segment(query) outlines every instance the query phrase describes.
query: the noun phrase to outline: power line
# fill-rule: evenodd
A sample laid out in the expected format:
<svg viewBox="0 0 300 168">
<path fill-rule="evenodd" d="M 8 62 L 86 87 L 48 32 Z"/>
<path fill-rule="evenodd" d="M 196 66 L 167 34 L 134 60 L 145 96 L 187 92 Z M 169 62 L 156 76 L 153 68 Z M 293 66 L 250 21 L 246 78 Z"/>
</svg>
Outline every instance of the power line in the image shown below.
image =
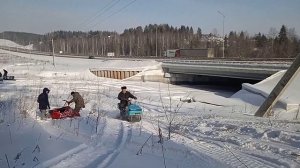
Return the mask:
<svg viewBox="0 0 300 168">
<path fill-rule="evenodd" d="M 129 6 L 131 5 L 136 1 L 138 0 L 134 0 L 130 2 L 121 8 L 117 11 L 116 11 L 110 15 L 105 18 L 101 20 L 100 20 L 93 25 L 88 28 L 90 28 L 94 27 L 99 24 L 100 21 L 104 21 L 102 23 L 104 22 L 109 18 L 119 13 L 125 9 Z"/>
<path fill-rule="evenodd" d="M 106 12 L 112 8 L 120 2 L 120 0 L 113 0 L 110 2 L 102 8 L 93 16 L 87 19 L 78 26 L 79 27 L 83 25 L 86 26 L 92 23 L 96 18 L 101 16 Z"/>
<path fill-rule="evenodd" d="M 84 24 L 88 22 L 90 19 L 96 17 L 101 11 L 102 13 L 102 9 L 103 10 L 114 1 L 116 0 L 113 0 L 111 1 L 102 8 L 99 10 L 91 17 L 86 18 L 86 19 L 79 24 L 78 23 L 78 27 L 79 27 Z"/>
</svg>

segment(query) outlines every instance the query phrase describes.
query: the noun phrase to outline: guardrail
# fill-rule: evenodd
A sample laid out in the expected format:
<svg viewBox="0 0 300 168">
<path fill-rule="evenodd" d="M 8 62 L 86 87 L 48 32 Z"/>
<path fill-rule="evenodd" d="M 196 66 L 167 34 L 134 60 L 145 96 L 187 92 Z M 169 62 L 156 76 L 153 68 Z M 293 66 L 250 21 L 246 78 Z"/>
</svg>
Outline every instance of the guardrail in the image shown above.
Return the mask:
<svg viewBox="0 0 300 168">
<path fill-rule="evenodd" d="M 266 62 L 246 61 L 208 61 L 190 60 L 181 60 L 177 61 L 163 61 L 163 67 L 166 67 L 174 65 L 186 65 L 187 67 L 190 66 L 209 66 L 222 67 L 241 68 L 250 68 L 269 69 L 280 69 L 278 70 L 288 69 L 292 63 L 293 62 L 272 62 L 266 61 Z"/>
</svg>

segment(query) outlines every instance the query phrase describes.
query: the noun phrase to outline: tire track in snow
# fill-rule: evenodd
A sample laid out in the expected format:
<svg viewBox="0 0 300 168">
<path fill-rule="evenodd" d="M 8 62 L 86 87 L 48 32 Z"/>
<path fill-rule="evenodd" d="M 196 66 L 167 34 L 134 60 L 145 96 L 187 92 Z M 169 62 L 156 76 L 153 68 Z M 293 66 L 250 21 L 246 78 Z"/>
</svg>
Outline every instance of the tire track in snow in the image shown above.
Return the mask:
<svg viewBox="0 0 300 168">
<path fill-rule="evenodd" d="M 95 167 L 102 168 L 107 167 L 111 164 L 113 163 L 119 153 L 126 143 L 131 139 L 132 133 L 132 129 L 128 130 L 124 124 L 124 122 L 121 122 L 120 124 L 121 130 L 120 128 L 119 134 L 115 143 L 113 146 L 113 148 L 109 150 L 103 155 L 99 157 L 94 161 L 87 166 L 92 168 Z"/>
<path fill-rule="evenodd" d="M 271 168 L 280 167 L 280 165 L 274 164 L 271 162 L 242 152 L 235 150 L 231 148 L 229 152 L 229 148 L 223 148 L 219 146 L 215 145 L 211 143 L 201 141 L 201 143 L 192 143 L 191 148 L 197 149 L 196 153 L 197 151 L 200 155 L 204 154 L 208 155 L 215 159 L 223 162 L 233 167 L 240 167 L 257 168 Z M 233 153 L 235 154 L 233 156 L 232 152 Z"/>
<path fill-rule="evenodd" d="M 86 149 L 81 151 L 77 153 L 72 154 L 68 159 L 62 160 L 57 164 L 51 167 L 54 167 L 52 168 L 66 167 L 79 168 L 88 167 L 92 168 L 97 167 L 106 167 L 110 165 L 114 160 L 120 152 L 120 151 L 127 141 L 127 139 L 131 139 L 131 134 L 128 130 L 123 123 L 118 120 L 111 120 L 106 123 L 103 132 L 100 136 L 94 139 L 101 141 L 96 145 L 89 145 Z"/>
<path fill-rule="evenodd" d="M 77 147 L 70 150 L 56 157 L 46 161 L 38 165 L 37 167 L 54 167 L 59 164 L 63 162 L 67 162 L 68 159 L 72 158 L 72 156 L 77 155 L 75 154 L 81 153 L 85 151 L 89 150 L 89 146 L 86 144 L 82 144 Z M 91 139 L 90 145 L 96 144 L 99 139 L 103 136 L 104 130 L 106 128 L 107 122 L 106 118 L 104 118 L 104 123 L 103 123 L 99 133 L 97 134 L 95 134 L 90 137 Z M 94 138 L 95 137 L 97 138 Z"/>
<path fill-rule="evenodd" d="M 61 162 L 64 159 L 68 158 L 68 157 L 85 150 L 85 149 L 89 147 L 85 144 L 82 144 L 77 147 L 70 150 L 58 156 L 46 161 L 39 164 L 34 168 L 41 168 L 50 167 L 56 164 Z"/>
<path fill-rule="evenodd" d="M 188 145 L 191 149 L 195 149 L 195 154 L 200 157 L 205 157 L 202 155 L 206 155 L 212 158 L 227 164 L 233 167 L 246 167 L 246 166 L 250 168 L 272 168 L 276 167 L 285 166 L 284 163 L 282 165 L 276 164 L 278 162 L 273 162 L 271 158 L 268 161 L 267 158 L 263 159 L 250 154 L 245 153 L 241 151 L 235 150 L 231 148 L 230 150 L 234 153 L 234 155 L 230 152 L 228 148 L 226 148 L 222 145 L 208 142 L 201 141 L 201 144 L 197 143 L 193 143 Z M 151 107 L 146 106 L 145 109 L 152 112 L 159 112 L 159 111 L 151 109 Z M 187 137 L 185 138 L 192 139 L 187 136 L 177 134 L 177 135 Z"/>
</svg>

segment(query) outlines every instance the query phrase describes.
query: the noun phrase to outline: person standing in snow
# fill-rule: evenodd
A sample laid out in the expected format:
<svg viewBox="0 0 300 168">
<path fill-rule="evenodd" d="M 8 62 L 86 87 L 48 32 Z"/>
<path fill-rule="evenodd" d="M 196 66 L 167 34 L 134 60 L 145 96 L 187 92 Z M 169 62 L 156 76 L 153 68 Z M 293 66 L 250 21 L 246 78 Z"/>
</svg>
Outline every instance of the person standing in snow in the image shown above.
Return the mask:
<svg viewBox="0 0 300 168">
<path fill-rule="evenodd" d="M 124 86 L 122 87 L 121 88 L 122 91 L 118 94 L 118 99 L 120 100 L 120 104 L 119 102 L 118 106 L 120 110 L 120 113 L 121 117 L 125 116 L 125 114 L 124 114 L 126 110 L 125 110 L 128 105 L 129 99 L 129 98 L 136 99 L 138 98 L 133 95 L 128 91 L 127 92 L 127 88 L 128 87 Z"/>
<path fill-rule="evenodd" d="M 86 108 L 85 107 L 84 101 L 82 97 L 78 92 L 73 92 L 72 90 L 71 94 L 73 97 L 73 99 L 69 101 L 65 101 L 69 104 L 68 105 L 73 102 L 75 103 L 75 109 L 73 111 L 75 114 L 75 116 L 80 116 L 80 114 L 79 113 L 82 108 Z"/>
<path fill-rule="evenodd" d="M 7 70 L 3 69 L 4 73 L 3 75 L 3 79 L 6 79 L 7 78 L 7 74 L 8 74 Z"/>
<path fill-rule="evenodd" d="M 48 95 L 50 91 L 48 88 L 44 88 L 43 90 L 43 94 L 42 92 L 38 97 L 37 102 L 39 103 L 39 107 L 41 114 L 41 118 L 43 121 L 44 117 L 47 117 L 47 109 L 51 109 L 50 108 L 49 102 Z"/>
</svg>

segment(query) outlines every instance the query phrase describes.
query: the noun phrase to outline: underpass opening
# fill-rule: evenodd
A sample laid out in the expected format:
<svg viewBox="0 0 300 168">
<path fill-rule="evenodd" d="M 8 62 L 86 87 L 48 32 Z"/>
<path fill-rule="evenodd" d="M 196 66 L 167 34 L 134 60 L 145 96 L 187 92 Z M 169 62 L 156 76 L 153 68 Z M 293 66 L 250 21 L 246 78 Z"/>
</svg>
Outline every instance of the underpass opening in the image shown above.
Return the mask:
<svg viewBox="0 0 300 168">
<path fill-rule="evenodd" d="M 233 78 L 228 77 L 208 76 L 202 75 L 176 74 L 172 74 L 170 78 L 170 83 L 172 84 L 179 85 L 183 85 L 186 87 L 210 91 L 213 91 L 220 95 L 225 97 L 229 97 L 235 93 L 236 92 L 242 89 L 242 85 L 243 83 L 247 83 L 254 84 L 259 82 L 262 80 L 253 79 Z"/>
</svg>

